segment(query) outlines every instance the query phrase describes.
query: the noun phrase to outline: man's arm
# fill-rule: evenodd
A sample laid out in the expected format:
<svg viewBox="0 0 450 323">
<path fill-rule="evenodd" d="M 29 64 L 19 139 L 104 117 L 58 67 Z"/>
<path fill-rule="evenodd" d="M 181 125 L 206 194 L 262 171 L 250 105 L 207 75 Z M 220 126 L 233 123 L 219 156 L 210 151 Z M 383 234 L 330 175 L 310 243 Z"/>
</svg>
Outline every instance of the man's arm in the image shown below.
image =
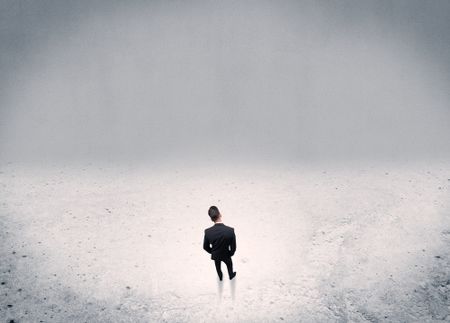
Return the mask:
<svg viewBox="0 0 450 323">
<path fill-rule="evenodd" d="M 203 244 L 203 248 L 206 252 L 211 253 L 211 249 L 212 250 L 210 246 L 209 240 L 207 239 L 206 232 L 205 232 Z"/>
<path fill-rule="evenodd" d="M 233 256 L 236 250 L 236 237 L 234 232 L 234 228 L 233 231 L 233 235 L 232 240 L 230 245 L 231 249 L 230 251 L 231 255 L 232 256 Z"/>
</svg>

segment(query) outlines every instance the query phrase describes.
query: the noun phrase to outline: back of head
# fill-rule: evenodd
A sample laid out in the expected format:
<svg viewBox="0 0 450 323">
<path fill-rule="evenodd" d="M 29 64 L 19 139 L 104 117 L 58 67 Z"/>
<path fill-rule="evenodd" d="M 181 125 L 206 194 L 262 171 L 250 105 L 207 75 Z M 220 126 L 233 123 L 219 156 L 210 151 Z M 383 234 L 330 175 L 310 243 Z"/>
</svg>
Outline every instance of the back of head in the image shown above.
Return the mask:
<svg viewBox="0 0 450 323">
<path fill-rule="evenodd" d="M 220 215 L 219 209 L 215 206 L 211 206 L 208 211 L 208 214 L 213 222 L 216 222 Z"/>
</svg>

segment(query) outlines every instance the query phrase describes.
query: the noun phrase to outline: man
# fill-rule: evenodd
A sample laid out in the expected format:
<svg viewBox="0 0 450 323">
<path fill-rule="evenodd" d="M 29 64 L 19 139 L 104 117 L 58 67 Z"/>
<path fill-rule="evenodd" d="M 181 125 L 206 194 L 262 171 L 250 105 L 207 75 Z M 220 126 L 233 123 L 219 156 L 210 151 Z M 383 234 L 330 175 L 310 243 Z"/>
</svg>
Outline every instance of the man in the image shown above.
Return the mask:
<svg viewBox="0 0 450 323">
<path fill-rule="evenodd" d="M 215 265 L 218 276 L 221 281 L 223 276 L 221 269 L 221 262 L 223 261 L 227 267 L 230 281 L 236 276 L 236 272 L 233 272 L 233 266 L 231 257 L 233 256 L 236 250 L 236 237 L 234 232 L 234 228 L 225 225 L 222 221 L 222 216 L 216 206 L 211 206 L 209 209 L 208 214 L 213 222 L 215 223 L 212 227 L 205 229 L 203 248 L 206 251 L 211 254 L 211 259 L 215 260 Z"/>
</svg>

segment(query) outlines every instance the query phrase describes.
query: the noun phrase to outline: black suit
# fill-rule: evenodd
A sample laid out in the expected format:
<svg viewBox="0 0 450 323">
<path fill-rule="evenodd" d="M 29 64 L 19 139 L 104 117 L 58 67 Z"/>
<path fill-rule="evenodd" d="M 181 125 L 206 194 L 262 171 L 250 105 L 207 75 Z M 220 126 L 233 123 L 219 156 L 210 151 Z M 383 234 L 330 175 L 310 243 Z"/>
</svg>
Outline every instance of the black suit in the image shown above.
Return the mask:
<svg viewBox="0 0 450 323">
<path fill-rule="evenodd" d="M 236 237 L 234 232 L 234 228 L 227 226 L 222 223 L 215 223 L 212 227 L 205 229 L 205 233 L 204 237 L 203 248 L 206 251 L 211 254 L 211 257 L 215 262 L 217 272 L 220 278 L 222 278 L 222 273 L 220 267 L 220 262 L 224 261 L 227 266 L 228 272 L 231 278 L 233 271 L 233 266 L 231 258 L 234 254 L 236 250 Z"/>
</svg>

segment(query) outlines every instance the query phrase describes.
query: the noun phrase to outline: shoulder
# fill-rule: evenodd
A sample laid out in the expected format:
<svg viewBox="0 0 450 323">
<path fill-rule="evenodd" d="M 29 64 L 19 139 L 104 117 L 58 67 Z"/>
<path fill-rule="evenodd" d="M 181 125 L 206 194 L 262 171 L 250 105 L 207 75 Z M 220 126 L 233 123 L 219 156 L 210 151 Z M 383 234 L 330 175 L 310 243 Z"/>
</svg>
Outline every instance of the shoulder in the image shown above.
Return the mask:
<svg viewBox="0 0 450 323">
<path fill-rule="evenodd" d="M 233 231 L 234 233 L 234 228 L 229 226 L 226 226 L 226 227 L 229 231 Z"/>
</svg>

